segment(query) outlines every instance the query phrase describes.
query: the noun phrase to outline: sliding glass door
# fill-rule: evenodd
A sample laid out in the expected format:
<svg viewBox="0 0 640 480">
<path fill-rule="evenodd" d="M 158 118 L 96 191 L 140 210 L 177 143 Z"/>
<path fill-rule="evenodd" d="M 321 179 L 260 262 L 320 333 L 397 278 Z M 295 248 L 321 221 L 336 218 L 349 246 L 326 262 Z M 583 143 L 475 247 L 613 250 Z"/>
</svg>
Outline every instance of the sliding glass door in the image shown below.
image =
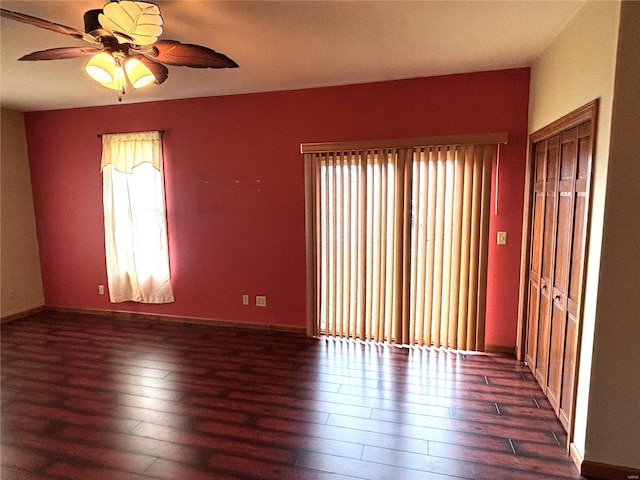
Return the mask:
<svg viewBox="0 0 640 480">
<path fill-rule="evenodd" d="M 472 350 L 482 349 L 484 341 L 484 306 L 489 194 L 494 145 L 456 145 L 367 148 L 305 153 L 307 189 L 307 229 L 309 281 L 309 333 L 372 340 Z"/>
</svg>

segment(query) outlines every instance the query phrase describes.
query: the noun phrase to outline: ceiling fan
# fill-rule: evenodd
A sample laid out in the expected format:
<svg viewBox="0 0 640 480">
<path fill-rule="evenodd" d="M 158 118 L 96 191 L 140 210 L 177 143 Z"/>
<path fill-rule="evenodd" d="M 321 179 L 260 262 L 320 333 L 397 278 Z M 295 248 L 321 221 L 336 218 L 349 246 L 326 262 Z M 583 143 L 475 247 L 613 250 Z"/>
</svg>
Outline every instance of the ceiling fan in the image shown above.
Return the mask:
<svg viewBox="0 0 640 480">
<path fill-rule="evenodd" d="M 21 13 L 0 8 L 0 16 L 87 41 L 93 46 L 75 47 L 62 47 L 33 52 L 23 56 L 18 60 L 27 61 L 64 59 L 85 56 L 91 56 L 85 67 L 85 71 L 91 78 L 104 87 L 118 91 L 118 100 L 122 100 L 127 83 L 138 89 L 153 83 L 161 84 L 168 78 L 168 70 L 165 65 L 183 66 L 197 68 L 237 68 L 238 64 L 227 56 L 201 45 L 185 44 L 172 40 L 158 40 L 163 31 L 163 20 L 159 8 L 156 4 L 132 0 L 113 0 L 100 9 L 91 9 L 84 14 L 84 31 Z"/>
</svg>

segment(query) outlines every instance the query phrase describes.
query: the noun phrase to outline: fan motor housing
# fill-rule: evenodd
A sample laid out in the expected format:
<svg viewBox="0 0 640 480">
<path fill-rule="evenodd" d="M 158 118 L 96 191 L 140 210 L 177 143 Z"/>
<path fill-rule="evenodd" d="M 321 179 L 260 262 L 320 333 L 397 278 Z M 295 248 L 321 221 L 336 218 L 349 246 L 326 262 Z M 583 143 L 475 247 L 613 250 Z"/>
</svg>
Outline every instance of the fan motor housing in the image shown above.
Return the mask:
<svg viewBox="0 0 640 480">
<path fill-rule="evenodd" d="M 102 9 L 93 9 L 88 11 L 84 15 L 84 23 L 85 33 L 93 35 L 97 37 L 102 36 L 105 32 L 101 25 L 99 21 L 99 16 L 102 12 Z"/>
</svg>

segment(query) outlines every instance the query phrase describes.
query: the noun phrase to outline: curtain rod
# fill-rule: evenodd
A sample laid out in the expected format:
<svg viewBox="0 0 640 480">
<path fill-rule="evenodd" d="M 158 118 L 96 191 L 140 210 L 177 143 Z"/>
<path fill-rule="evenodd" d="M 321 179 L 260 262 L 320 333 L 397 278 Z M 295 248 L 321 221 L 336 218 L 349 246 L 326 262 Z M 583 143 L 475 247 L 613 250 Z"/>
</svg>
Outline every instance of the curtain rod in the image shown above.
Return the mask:
<svg viewBox="0 0 640 480">
<path fill-rule="evenodd" d="M 97 137 L 100 138 L 104 135 L 110 134 L 114 134 L 112 133 L 101 133 L 97 134 Z M 161 135 L 165 133 L 165 130 L 156 130 L 154 131 L 158 131 Z M 128 131 L 127 133 L 129 133 Z"/>
</svg>

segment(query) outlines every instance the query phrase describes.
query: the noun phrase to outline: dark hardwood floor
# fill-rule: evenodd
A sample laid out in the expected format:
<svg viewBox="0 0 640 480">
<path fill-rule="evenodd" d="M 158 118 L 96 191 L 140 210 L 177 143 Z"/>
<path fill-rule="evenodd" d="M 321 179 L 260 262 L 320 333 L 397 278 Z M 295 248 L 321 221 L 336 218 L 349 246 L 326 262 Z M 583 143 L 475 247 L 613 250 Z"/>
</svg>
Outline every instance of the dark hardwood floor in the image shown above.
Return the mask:
<svg viewBox="0 0 640 480">
<path fill-rule="evenodd" d="M 507 357 L 458 354 L 440 350 L 410 349 L 327 339 L 312 339 L 289 333 L 169 323 L 140 318 L 124 319 L 46 311 L 1 326 L 1 479 L 116 479 L 352 479 L 581 479 L 565 450 L 566 437 L 549 404 L 526 367 Z"/>
</svg>

